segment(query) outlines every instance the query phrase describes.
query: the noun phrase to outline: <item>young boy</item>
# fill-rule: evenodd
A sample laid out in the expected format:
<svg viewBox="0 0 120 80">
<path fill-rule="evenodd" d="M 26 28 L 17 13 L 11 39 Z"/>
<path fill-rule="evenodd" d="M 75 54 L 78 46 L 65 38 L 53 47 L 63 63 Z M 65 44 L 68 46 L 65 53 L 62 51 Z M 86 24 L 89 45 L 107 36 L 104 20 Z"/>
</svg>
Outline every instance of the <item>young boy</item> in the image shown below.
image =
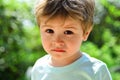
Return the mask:
<svg viewBox="0 0 120 80">
<path fill-rule="evenodd" d="M 37 3 L 37 5 L 35 10 L 38 26 L 39 24 L 41 37 L 43 47 L 48 54 L 41 58 L 37 60 L 37 61 L 33 67 L 31 75 L 31 80 L 112 80 L 106 64 L 101 61 L 91 57 L 85 53 L 80 51 L 79 49 L 83 41 L 86 41 L 92 29 L 93 24 L 94 6 L 94 0 L 39 0 Z"/>
</svg>

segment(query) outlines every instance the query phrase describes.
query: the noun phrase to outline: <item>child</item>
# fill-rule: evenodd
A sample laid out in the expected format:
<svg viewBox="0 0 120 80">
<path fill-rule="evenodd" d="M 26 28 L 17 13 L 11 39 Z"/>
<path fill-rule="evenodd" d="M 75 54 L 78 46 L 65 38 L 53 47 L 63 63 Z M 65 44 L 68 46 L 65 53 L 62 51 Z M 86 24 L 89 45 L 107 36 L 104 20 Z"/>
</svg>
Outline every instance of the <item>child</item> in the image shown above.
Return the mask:
<svg viewBox="0 0 120 80">
<path fill-rule="evenodd" d="M 112 80 L 106 64 L 101 61 L 91 57 L 85 53 L 79 50 L 80 47 L 83 41 L 86 41 L 92 29 L 93 24 L 94 6 L 94 0 L 39 0 L 35 9 L 36 19 L 37 17 L 37 22 L 40 28 L 40 31 L 42 43 L 43 47 L 48 54 L 41 58 L 37 60 L 37 61 L 33 67 L 31 75 L 31 80 Z"/>
</svg>

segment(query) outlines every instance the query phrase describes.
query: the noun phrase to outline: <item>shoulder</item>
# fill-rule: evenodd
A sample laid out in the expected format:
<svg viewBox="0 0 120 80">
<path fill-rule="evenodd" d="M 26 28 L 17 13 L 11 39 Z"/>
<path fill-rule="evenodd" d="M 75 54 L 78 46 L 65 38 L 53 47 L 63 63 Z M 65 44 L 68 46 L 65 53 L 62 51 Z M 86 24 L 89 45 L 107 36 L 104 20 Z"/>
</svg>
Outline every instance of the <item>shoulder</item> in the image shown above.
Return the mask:
<svg viewBox="0 0 120 80">
<path fill-rule="evenodd" d="M 83 52 L 82 54 L 83 54 L 81 62 L 82 62 L 82 63 L 81 67 L 82 66 L 85 68 L 89 69 L 94 73 L 96 73 L 101 67 L 105 66 L 106 68 L 106 64 L 104 62 L 93 57 L 92 57 L 86 53 Z"/>
<path fill-rule="evenodd" d="M 40 73 L 41 73 L 45 72 L 43 70 L 44 66 L 46 66 L 48 58 L 49 58 L 49 55 L 46 55 L 42 57 L 37 60 L 32 68 L 31 73 L 31 80 L 39 80 L 40 76 L 41 78 Z"/>
<path fill-rule="evenodd" d="M 85 53 L 84 53 L 86 60 L 86 61 L 90 66 L 93 72 L 95 80 L 112 80 L 111 77 L 110 73 L 106 64 L 102 61 L 90 56 Z"/>
<path fill-rule="evenodd" d="M 37 60 L 33 66 L 32 71 L 34 71 L 38 69 L 39 68 L 41 68 L 47 64 L 47 61 L 49 57 L 49 55 L 46 55 L 42 57 Z"/>
<path fill-rule="evenodd" d="M 35 65 L 39 64 L 40 63 L 45 63 L 46 61 L 47 59 L 48 61 L 49 55 L 46 55 L 38 59 L 35 63 Z"/>
<path fill-rule="evenodd" d="M 102 61 L 88 55 L 89 54 L 84 53 L 83 54 L 85 57 L 87 63 L 91 64 L 92 67 L 95 72 L 96 72 L 101 68 L 106 67 L 107 69 L 107 65 Z"/>
<path fill-rule="evenodd" d="M 89 63 L 90 64 L 93 66 L 99 67 L 103 65 L 106 65 L 104 62 L 93 57 L 92 57 L 86 53 L 83 52 L 83 59 L 85 63 Z"/>
</svg>

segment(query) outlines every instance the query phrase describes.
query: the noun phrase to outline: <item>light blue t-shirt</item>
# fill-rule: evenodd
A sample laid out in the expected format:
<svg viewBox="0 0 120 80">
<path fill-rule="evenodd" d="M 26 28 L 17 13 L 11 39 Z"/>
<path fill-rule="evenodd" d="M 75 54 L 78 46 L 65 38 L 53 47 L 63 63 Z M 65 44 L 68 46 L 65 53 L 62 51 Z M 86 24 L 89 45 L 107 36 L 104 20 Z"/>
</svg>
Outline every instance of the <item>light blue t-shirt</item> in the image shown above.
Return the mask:
<svg viewBox="0 0 120 80">
<path fill-rule="evenodd" d="M 91 57 L 85 53 L 81 53 L 83 54 L 82 57 L 81 57 L 77 60 L 71 64 L 63 67 L 54 67 L 50 65 L 49 65 L 48 61 L 50 57 L 50 55 L 47 55 L 37 60 L 37 61 L 33 67 L 31 75 L 31 80 L 112 80 L 110 73 L 108 70 L 107 66 L 106 65 L 106 64 L 101 61 Z"/>
</svg>

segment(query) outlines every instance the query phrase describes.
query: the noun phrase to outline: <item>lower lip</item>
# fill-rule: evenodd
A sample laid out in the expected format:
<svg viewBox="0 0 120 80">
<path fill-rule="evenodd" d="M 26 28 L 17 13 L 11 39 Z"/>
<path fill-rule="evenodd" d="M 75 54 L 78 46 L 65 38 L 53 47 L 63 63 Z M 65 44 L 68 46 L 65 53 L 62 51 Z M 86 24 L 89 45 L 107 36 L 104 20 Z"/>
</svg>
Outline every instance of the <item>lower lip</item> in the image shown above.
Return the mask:
<svg viewBox="0 0 120 80">
<path fill-rule="evenodd" d="M 60 52 L 66 52 L 63 50 L 53 50 L 51 51 Z"/>
</svg>

